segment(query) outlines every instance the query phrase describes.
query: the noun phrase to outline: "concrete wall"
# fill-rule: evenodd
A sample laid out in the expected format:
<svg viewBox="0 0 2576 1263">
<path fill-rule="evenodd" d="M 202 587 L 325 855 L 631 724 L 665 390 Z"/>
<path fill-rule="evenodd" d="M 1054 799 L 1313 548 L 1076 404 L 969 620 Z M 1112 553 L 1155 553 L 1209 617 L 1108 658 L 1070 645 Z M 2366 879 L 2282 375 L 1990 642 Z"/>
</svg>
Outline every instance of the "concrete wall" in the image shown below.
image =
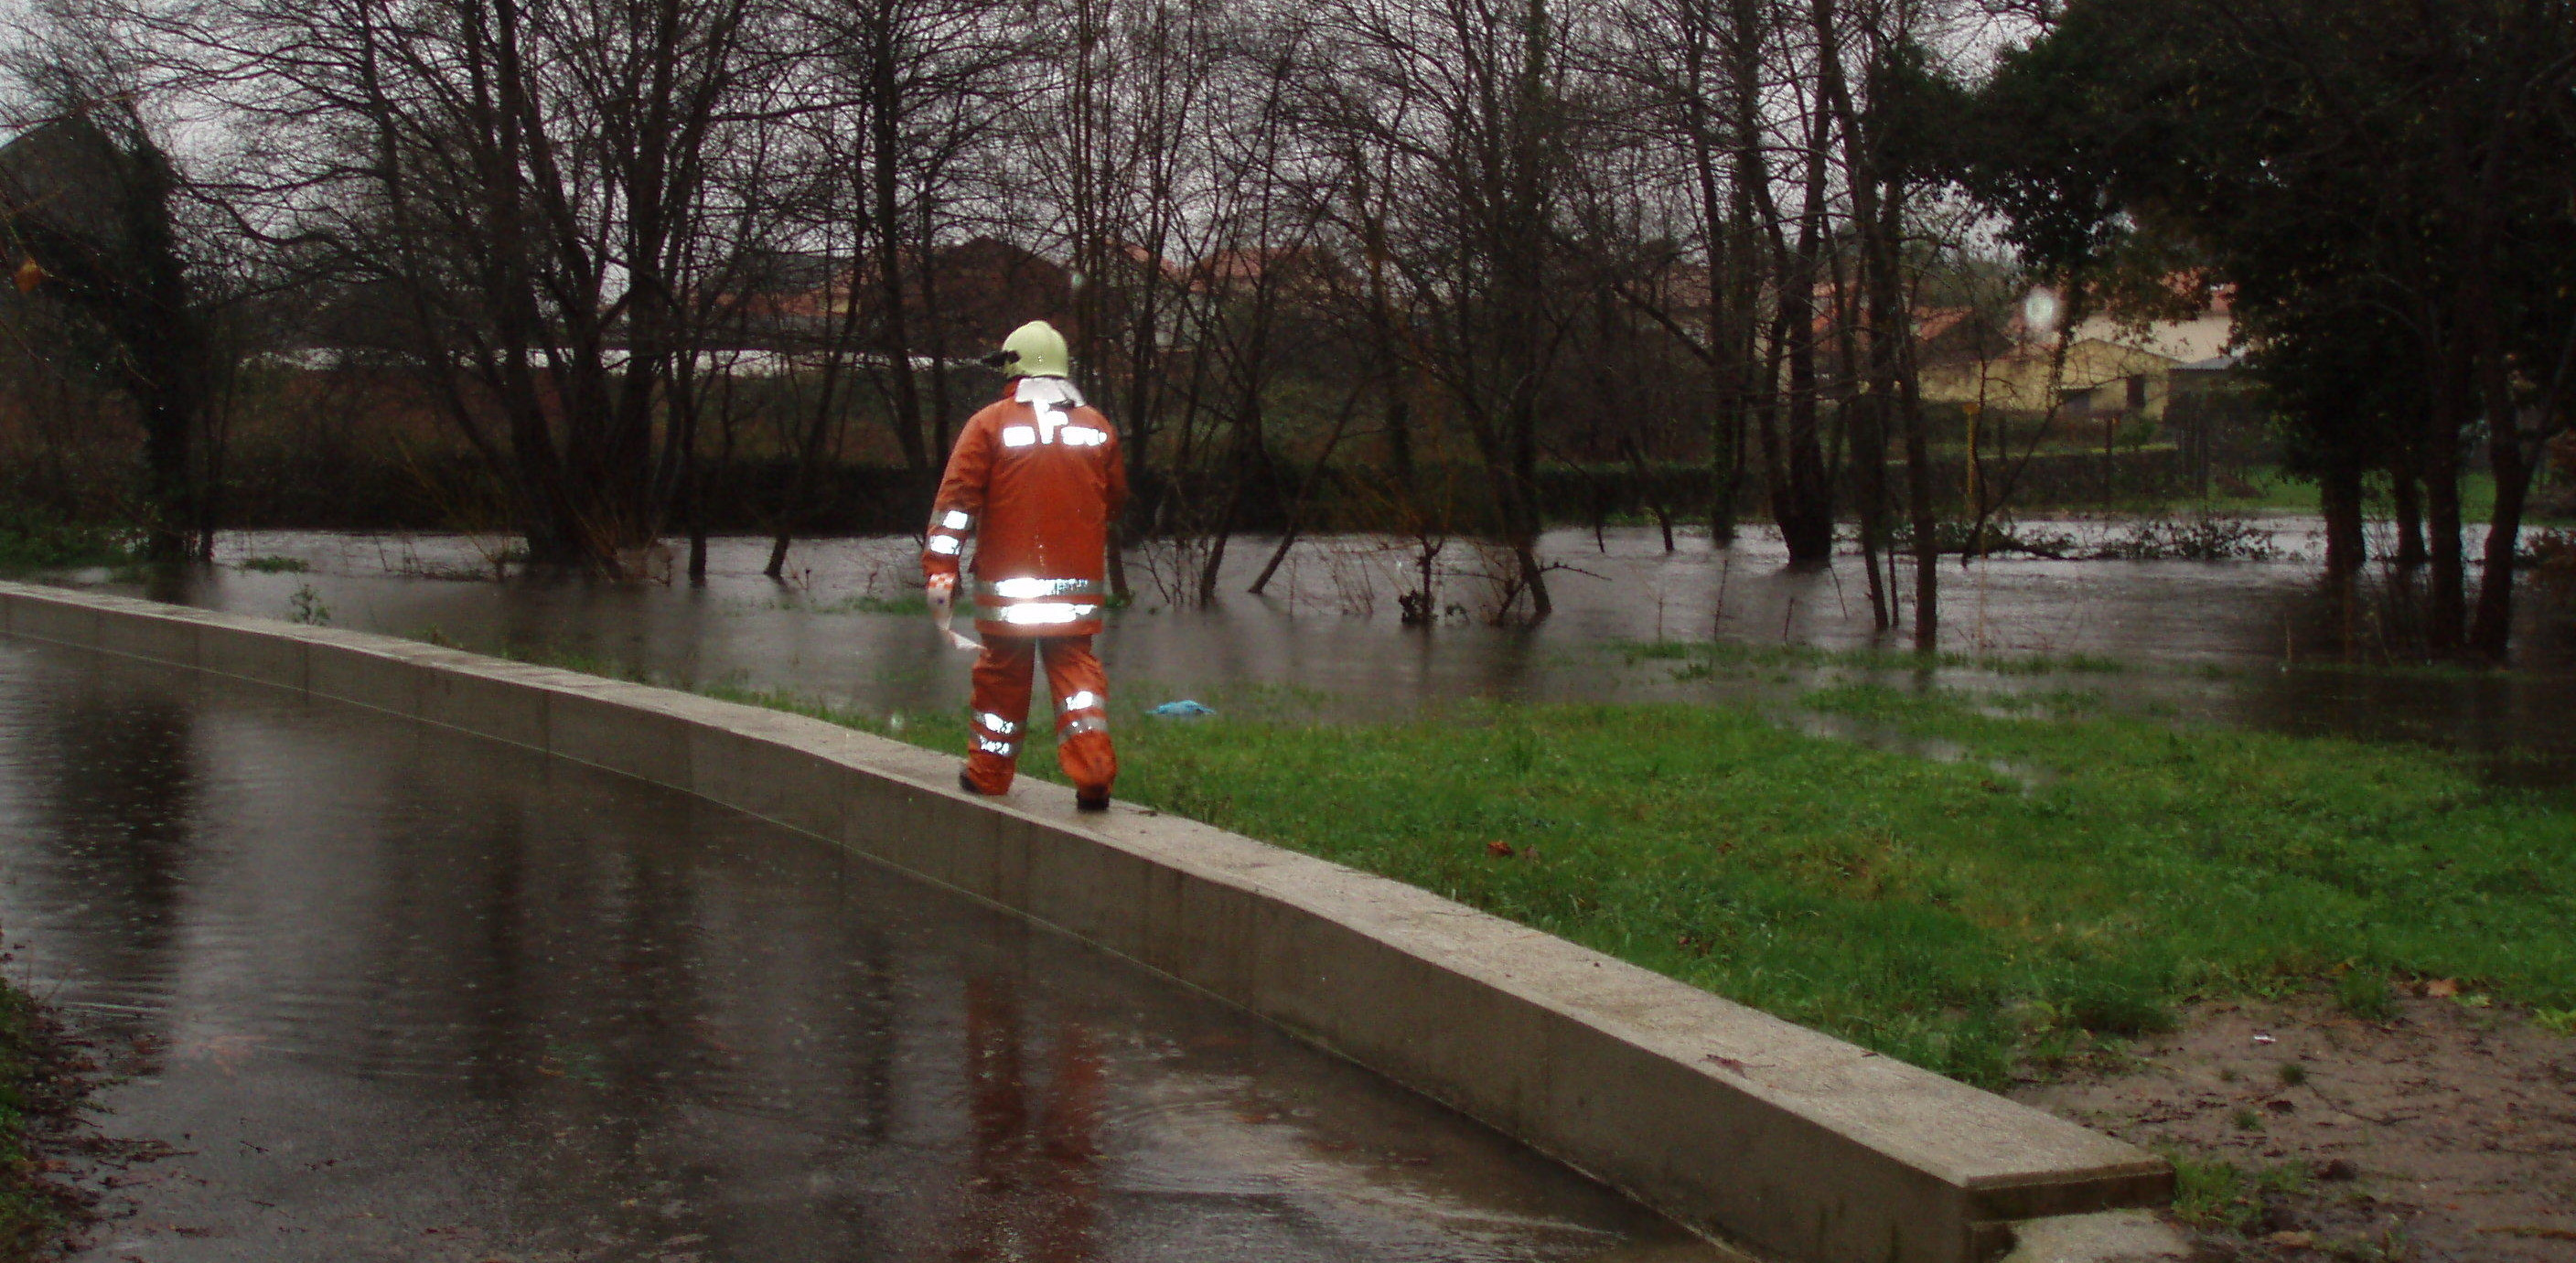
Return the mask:
<svg viewBox="0 0 2576 1263">
<path fill-rule="evenodd" d="M 1007 800 L 978 799 L 955 788 L 956 758 L 789 714 L 368 634 L 283 624 L 67 590 L 0 584 L 0 631 L 264 682 L 521 745 L 684 790 L 847 847 L 1064 931 L 1213 994 L 1474 1116 L 1704 1231 L 1798 1260 L 1936 1263 L 1993 1257 L 2011 1245 L 2013 1220 L 2164 1203 L 2172 1178 L 2162 1160 L 2100 1134 L 1396 882 L 1124 803 L 1106 815 L 1076 814 L 1068 790 L 1024 780 Z"/>
</svg>

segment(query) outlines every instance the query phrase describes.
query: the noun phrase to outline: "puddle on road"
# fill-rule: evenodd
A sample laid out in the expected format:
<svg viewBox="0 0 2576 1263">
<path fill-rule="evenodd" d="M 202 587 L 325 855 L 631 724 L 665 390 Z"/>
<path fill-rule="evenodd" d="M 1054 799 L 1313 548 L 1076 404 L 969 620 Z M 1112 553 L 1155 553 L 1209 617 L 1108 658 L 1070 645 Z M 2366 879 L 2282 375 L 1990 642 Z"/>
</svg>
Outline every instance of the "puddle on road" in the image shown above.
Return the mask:
<svg viewBox="0 0 2576 1263">
<path fill-rule="evenodd" d="M 177 1154 L 108 1174 L 110 1220 L 85 1259 L 169 1261 L 940 1260 L 1680 1260 L 1718 1258 L 1664 1220 L 1473 1123 L 1176 986 L 838 851 L 681 795 L 532 754 L 239 683 L 0 639 L 0 915 L 18 978 L 105 1037 L 129 1077 L 103 1093 L 107 1134 L 165 1140 Z"/>
</svg>

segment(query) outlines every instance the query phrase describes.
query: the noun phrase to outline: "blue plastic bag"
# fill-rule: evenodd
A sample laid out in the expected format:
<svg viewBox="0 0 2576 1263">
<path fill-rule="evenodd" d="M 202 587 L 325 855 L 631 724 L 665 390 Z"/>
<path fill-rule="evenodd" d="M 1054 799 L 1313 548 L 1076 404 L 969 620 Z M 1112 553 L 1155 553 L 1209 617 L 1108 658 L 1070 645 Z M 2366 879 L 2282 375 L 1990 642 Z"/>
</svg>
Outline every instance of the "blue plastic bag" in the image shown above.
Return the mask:
<svg viewBox="0 0 2576 1263">
<path fill-rule="evenodd" d="M 1215 714 L 1214 710 L 1194 700 L 1183 699 L 1161 704 L 1152 708 L 1149 713 L 1159 716 L 1170 717 L 1195 717 Z"/>
</svg>

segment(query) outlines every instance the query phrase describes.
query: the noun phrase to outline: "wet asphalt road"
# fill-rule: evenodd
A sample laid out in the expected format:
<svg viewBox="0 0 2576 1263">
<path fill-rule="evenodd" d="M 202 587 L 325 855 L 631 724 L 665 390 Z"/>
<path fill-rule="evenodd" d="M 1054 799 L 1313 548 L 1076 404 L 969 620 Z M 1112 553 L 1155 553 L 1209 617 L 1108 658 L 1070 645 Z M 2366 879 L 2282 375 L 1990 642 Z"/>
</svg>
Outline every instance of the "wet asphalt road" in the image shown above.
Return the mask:
<svg viewBox="0 0 2576 1263">
<path fill-rule="evenodd" d="M 109 1213 L 82 1259 L 169 1263 L 912 1260 L 1679 1260 L 1716 1258 L 1658 1217 L 1463 1118 L 1127 965 L 816 843 L 680 795 L 529 753 L 244 684 L 0 638 L 0 916 L 16 977 L 94 1034 L 120 1078 L 101 1095 L 103 1134 L 136 1142 L 92 1173 Z"/>
</svg>

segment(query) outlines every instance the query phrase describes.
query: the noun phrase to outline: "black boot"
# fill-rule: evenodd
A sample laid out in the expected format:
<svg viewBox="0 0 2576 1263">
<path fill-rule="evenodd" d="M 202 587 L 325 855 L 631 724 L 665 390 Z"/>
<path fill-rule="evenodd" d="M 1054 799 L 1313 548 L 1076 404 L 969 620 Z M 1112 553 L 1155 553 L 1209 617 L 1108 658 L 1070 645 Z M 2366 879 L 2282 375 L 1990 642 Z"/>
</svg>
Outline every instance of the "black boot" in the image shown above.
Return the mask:
<svg viewBox="0 0 2576 1263">
<path fill-rule="evenodd" d="M 1076 801 L 1077 810 L 1084 812 L 1106 812 L 1110 806 L 1111 796 L 1107 789 L 1096 791 L 1078 791 Z"/>
</svg>

